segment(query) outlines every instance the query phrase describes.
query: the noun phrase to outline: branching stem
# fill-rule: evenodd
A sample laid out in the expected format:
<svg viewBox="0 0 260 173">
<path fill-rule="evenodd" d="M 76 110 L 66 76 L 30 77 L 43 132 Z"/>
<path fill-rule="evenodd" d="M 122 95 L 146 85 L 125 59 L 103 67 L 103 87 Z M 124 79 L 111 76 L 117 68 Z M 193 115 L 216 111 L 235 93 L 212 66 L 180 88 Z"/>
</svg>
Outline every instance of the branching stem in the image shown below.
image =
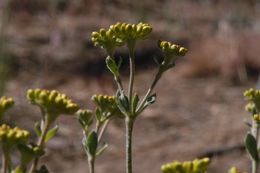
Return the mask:
<svg viewBox="0 0 260 173">
<path fill-rule="evenodd" d="M 46 120 L 44 122 L 44 127 L 41 135 L 39 139 L 37 145 L 39 146 L 37 147 L 43 148 L 45 143 L 45 139 L 48 131 L 51 124 L 49 120 L 48 121 L 48 116 L 46 116 Z M 37 158 L 35 158 L 31 167 L 29 173 L 35 173 L 36 170 L 38 165 L 39 160 L 38 156 Z"/>
<path fill-rule="evenodd" d="M 258 147 L 259 133 L 259 124 L 255 121 L 253 119 L 252 133 L 256 140 L 256 144 Z M 258 162 L 259 161 L 252 160 L 252 173 L 257 173 L 258 165 L 259 165 Z"/>
<path fill-rule="evenodd" d="M 126 173 L 132 173 L 132 136 L 134 121 L 135 120 L 129 117 L 126 117 L 125 121 L 126 129 Z"/>
</svg>

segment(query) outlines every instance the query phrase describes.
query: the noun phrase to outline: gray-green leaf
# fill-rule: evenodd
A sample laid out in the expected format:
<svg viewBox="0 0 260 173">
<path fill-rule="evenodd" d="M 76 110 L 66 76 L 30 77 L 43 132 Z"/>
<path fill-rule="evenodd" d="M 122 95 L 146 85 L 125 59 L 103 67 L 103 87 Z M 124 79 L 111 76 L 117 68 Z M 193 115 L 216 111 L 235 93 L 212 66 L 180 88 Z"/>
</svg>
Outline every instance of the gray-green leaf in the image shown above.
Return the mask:
<svg viewBox="0 0 260 173">
<path fill-rule="evenodd" d="M 95 131 L 92 131 L 88 136 L 86 142 L 85 140 L 86 144 L 85 142 L 85 147 L 90 155 L 93 157 L 96 155 L 96 151 L 98 146 L 98 139 L 97 135 Z"/>
<path fill-rule="evenodd" d="M 40 123 L 38 122 L 36 122 L 34 126 L 34 129 L 37 136 L 40 137 L 42 133 Z"/>
<path fill-rule="evenodd" d="M 107 68 L 111 71 L 114 76 L 119 76 L 118 67 L 114 59 L 108 56 L 106 59 L 106 64 Z"/>
<path fill-rule="evenodd" d="M 59 128 L 59 127 L 57 124 L 56 126 L 48 131 L 44 141 L 45 141 L 45 144 L 47 142 L 55 136 Z"/>
<path fill-rule="evenodd" d="M 253 160 L 258 161 L 259 159 L 259 157 L 257 149 L 257 143 L 255 138 L 252 134 L 248 133 L 245 140 L 245 145 L 248 152 Z"/>
<path fill-rule="evenodd" d="M 147 98 L 145 103 L 143 107 L 141 108 L 137 114 L 139 114 L 145 109 L 156 101 L 156 93 L 153 94 Z"/>
<path fill-rule="evenodd" d="M 129 111 L 129 101 L 127 97 L 122 93 L 119 91 L 117 91 L 116 96 L 116 103 L 118 107 L 122 113 L 127 114 Z"/>
</svg>

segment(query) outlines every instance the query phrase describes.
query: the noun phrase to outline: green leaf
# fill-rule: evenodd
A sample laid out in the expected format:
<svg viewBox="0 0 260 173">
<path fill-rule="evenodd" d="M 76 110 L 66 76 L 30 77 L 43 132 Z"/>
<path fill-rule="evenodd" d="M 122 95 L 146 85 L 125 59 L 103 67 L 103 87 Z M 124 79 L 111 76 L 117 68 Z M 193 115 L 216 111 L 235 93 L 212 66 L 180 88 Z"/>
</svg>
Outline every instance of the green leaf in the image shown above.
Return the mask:
<svg viewBox="0 0 260 173">
<path fill-rule="evenodd" d="M 129 111 L 129 101 L 127 97 L 122 93 L 118 90 L 116 94 L 116 103 L 118 107 L 122 113 L 127 114 Z"/>
<path fill-rule="evenodd" d="M 258 161 L 259 159 L 259 157 L 257 149 L 257 142 L 255 138 L 252 134 L 248 133 L 245 140 L 245 145 L 247 150 L 251 157 L 254 161 Z"/>
<path fill-rule="evenodd" d="M 34 126 L 34 129 L 37 136 L 40 137 L 42 133 L 41 129 L 40 124 L 39 122 L 36 122 Z"/>
<path fill-rule="evenodd" d="M 55 136 L 59 128 L 59 127 L 57 124 L 56 126 L 48 131 L 44 141 L 45 141 L 45 144 L 47 142 Z"/>
<path fill-rule="evenodd" d="M 35 156 L 32 146 L 28 146 L 24 144 L 19 144 L 17 147 L 18 149 L 21 154 L 21 163 L 22 165 L 26 165 L 33 160 Z"/>
<path fill-rule="evenodd" d="M 93 157 L 95 157 L 97 148 L 98 146 L 98 139 L 97 135 L 95 131 L 92 131 L 88 136 L 85 142 L 85 147 L 90 155 Z"/>
<path fill-rule="evenodd" d="M 147 98 L 145 104 L 144 105 L 137 114 L 138 115 L 139 114 L 149 106 L 155 102 L 156 100 L 156 93 L 153 94 Z"/>
<path fill-rule="evenodd" d="M 96 118 L 100 123 L 102 120 L 102 111 L 98 108 L 96 108 Z"/>
<path fill-rule="evenodd" d="M 111 72 L 114 76 L 119 76 L 118 67 L 114 59 L 109 56 L 106 58 L 106 65 L 107 67 Z"/>
</svg>

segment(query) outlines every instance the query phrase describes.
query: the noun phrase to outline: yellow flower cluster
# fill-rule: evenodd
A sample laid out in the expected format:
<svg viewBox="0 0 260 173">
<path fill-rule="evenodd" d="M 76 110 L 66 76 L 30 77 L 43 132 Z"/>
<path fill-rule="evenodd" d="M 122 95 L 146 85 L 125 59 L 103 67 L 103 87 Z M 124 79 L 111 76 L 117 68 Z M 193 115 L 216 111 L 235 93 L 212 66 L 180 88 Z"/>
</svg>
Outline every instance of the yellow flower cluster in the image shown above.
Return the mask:
<svg viewBox="0 0 260 173">
<path fill-rule="evenodd" d="M 187 53 L 188 49 L 185 48 L 180 46 L 167 41 L 159 41 L 158 45 L 161 50 L 166 54 L 168 55 L 183 56 Z"/>
<path fill-rule="evenodd" d="M 229 171 L 229 173 L 245 173 L 247 172 L 243 172 L 239 170 L 235 167 L 232 167 Z"/>
<path fill-rule="evenodd" d="M 29 89 L 27 92 L 27 98 L 31 104 L 37 105 L 41 107 L 42 109 L 46 111 L 47 114 L 59 116 L 57 115 L 62 114 L 73 114 L 77 112 L 79 108 L 79 106 L 70 99 L 64 94 L 59 93 L 58 91 L 54 90 L 48 91 L 50 90 L 34 89 Z"/>
<path fill-rule="evenodd" d="M 207 170 L 208 166 L 210 163 L 210 162 L 209 158 L 204 158 L 202 159 L 196 159 L 193 161 L 187 161 L 183 162 L 175 161 L 171 163 L 166 164 L 161 167 L 161 171 L 164 173 L 205 173 Z"/>
<path fill-rule="evenodd" d="M 92 32 L 92 42 L 93 40 L 95 46 L 101 46 L 101 48 L 105 49 L 111 56 L 115 48 L 124 45 L 125 43 L 134 42 L 139 39 L 145 39 L 152 30 L 152 27 L 148 24 L 141 23 L 135 24 L 119 23 L 119 22 L 114 25 L 111 25 L 107 30 L 103 28 L 102 28 L 97 32 Z"/>
<path fill-rule="evenodd" d="M 21 129 L 18 127 L 11 128 L 11 127 L 5 124 L 4 124 L 0 126 L 0 142 L 5 143 L 9 145 L 25 142 L 28 138 L 30 134 L 28 131 Z"/>
<path fill-rule="evenodd" d="M 119 22 L 114 25 L 112 25 L 110 26 L 110 30 L 120 39 L 124 41 L 135 40 L 140 39 L 144 39 L 152 32 L 152 28 L 149 24 L 143 23 L 134 24 L 120 23 Z"/>
<path fill-rule="evenodd" d="M 113 115 L 118 116 L 122 116 L 122 114 L 118 107 L 117 108 L 116 100 L 115 96 L 101 95 L 102 94 L 98 95 L 94 95 L 93 94 L 92 99 L 100 110 L 103 114 L 107 114 L 104 116 L 111 116 Z"/>
<path fill-rule="evenodd" d="M 250 102 L 246 105 L 245 110 L 246 110 L 252 114 L 253 118 L 255 121 L 260 123 L 260 90 L 256 90 L 251 88 L 252 89 L 246 90 L 244 93 L 244 97 Z"/>
<path fill-rule="evenodd" d="M 250 88 L 250 89 L 245 91 L 244 93 L 244 97 L 245 96 L 247 100 L 254 101 L 259 101 L 260 103 L 260 90 L 255 90 L 257 89 Z"/>
<path fill-rule="evenodd" d="M 0 120 L 2 116 L 5 112 L 5 111 L 14 105 L 14 100 L 11 98 L 5 97 L 1 97 L 0 100 Z"/>
</svg>

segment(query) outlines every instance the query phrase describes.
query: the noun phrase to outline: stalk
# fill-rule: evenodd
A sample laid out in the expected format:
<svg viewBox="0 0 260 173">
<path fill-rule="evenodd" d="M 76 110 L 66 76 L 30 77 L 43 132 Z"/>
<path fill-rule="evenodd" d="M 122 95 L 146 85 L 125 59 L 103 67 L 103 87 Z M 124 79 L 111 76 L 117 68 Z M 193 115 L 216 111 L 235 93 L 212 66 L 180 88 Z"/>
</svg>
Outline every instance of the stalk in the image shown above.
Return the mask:
<svg viewBox="0 0 260 173">
<path fill-rule="evenodd" d="M 2 173 L 7 173 L 8 168 L 8 164 L 10 163 L 8 163 L 9 157 L 9 153 L 5 151 L 3 151 L 2 162 Z"/>
<path fill-rule="evenodd" d="M 41 148 L 43 148 L 45 143 L 44 141 L 46 136 L 51 123 L 50 122 L 48 119 L 48 116 L 45 117 L 47 117 L 45 122 L 43 131 L 38 141 L 37 145 Z M 34 173 L 36 171 L 38 164 L 39 160 L 38 156 L 37 158 L 35 158 L 31 167 L 29 173 Z"/>
<path fill-rule="evenodd" d="M 256 140 L 256 144 L 258 147 L 259 133 L 259 124 L 255 121 L 253 119 L 253 122 L 252 133 Z M 258 161 L 255 161 L 253 158 L 252 163 L 252 173 L 257 173 L 258 166 L 258 164 L 259 166 Z"/>
<path fill-rule="evenodd" d="M 88 160 L 89 168 L 89 173 L 94 173 L 95 172 L 95 168 L 94 170 L 95 166 L 94 168 L 95 162 L 95 158 L 91 156 L 90 155 Z"/>
<path fill-rule="evenodd" d="M 99 143 L 102 138 L 106 128 L 107 128 L 108 125 L 110 121 L 110 119 L 109 119 L 105 121 L 99 133 L 98 137 L 98 141 Z"/>
<path fill-rule="evenodd" d="M 142 108 L 144 105 L 148 97 L 149 97 L 157 83 L 161 77 L 163 72 L 163 71 L 160 67 L 153 81 L 144 97 L 140 103 L 138 107 L 136 112 L 138 113 Z"/>
<path fill-rule="evenodd" d="M 134 81 L 135 69 L 135 64 L 134 49 L 134 43 L 130 43 L 128 44 L 129 54 L 129 58 L 130 74 L 129 85 L 128 94 L 129 102 L 130 110 L 131 110 L 133 90 Z"/>
<path fill-rule="evenodd" d="M 125 121 L 126 129 L 126 173 L 132 173 L 132 136 L 134 121 L 135 120 L 129 117 L 126 117 Z"/>
</svg>

